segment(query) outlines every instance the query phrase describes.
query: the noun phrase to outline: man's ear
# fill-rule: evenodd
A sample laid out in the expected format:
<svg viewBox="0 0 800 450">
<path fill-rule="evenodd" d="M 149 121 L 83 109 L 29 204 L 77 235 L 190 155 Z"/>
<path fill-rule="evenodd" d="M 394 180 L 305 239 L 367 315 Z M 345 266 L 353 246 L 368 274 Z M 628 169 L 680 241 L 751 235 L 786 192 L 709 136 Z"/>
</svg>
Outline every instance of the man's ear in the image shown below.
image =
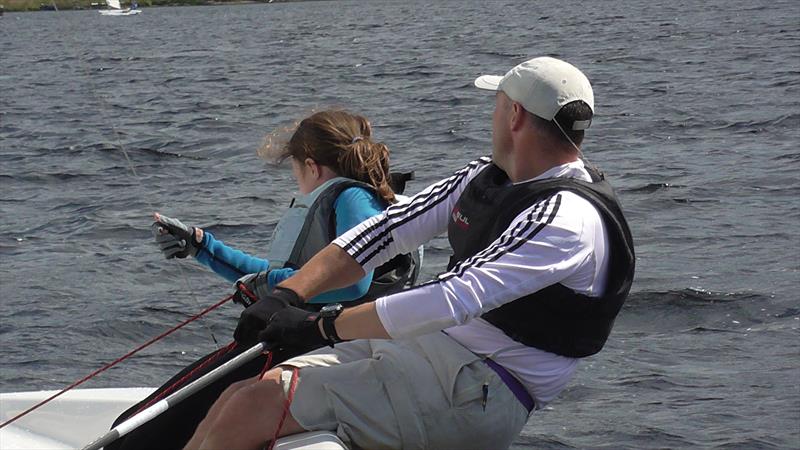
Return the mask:
<svg viewBox="0 0 800 450">
<path fill-rule="evenodd" d="M 527 115 L 527 111 L 523 108 L 521 104 L 516 102 L 512 102 L 511 108 L 512 108 L 510 120 L 510 127 L 511 131 L 517 131 L 521 129 L 525 124 L 528 119 Z"/>
</svg>

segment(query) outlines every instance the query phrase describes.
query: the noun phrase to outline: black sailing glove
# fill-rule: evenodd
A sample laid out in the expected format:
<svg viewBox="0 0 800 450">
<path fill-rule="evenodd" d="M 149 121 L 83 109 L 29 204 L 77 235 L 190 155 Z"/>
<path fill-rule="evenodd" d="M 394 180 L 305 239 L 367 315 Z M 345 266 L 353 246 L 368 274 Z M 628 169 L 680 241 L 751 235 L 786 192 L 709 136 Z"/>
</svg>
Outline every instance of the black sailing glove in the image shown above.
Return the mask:
<svg viewBox="0 0 800 450">
<path fill-rule="evenodd" d="M 293 306 L 288 306 L 274 314 L 264 330 L 258 336 L 258 340 L 262 342 L 268 342 L 274 346 L 280 348 L 291 347 L 307 351 L 332 344 L 320 332 L 318 324 L 320 317 L 320 313 L 307 311 Z"/>
<path fill-rule="evenodd" d="M 195 227 L 189 227 L 185 225 L 180 221 L 160 214 L 156 214 L 156 220 L 152 226 L 155 241 L 164 255 L 166 259 L 177 258 L 186 258 L 188 255 L 195 256 L 202 247 L 202 243 L 196 240 L 197 232 Z"/>
<path fill-rule="evenodd" d="M 257 297 L 258 301 L 248 307 L 242 312 L 236 329 L 234 333 L 234 339 L 240 344 L 244 346 L 249 347 L 258 342 L 259 333 L 265 329 L 268 323 L 274 314 L 292 305 L 300 306 L 304 305 L 302 299 L 291 289 L 280 287 L 276 287 L 271 293 Z"/>
</svg>

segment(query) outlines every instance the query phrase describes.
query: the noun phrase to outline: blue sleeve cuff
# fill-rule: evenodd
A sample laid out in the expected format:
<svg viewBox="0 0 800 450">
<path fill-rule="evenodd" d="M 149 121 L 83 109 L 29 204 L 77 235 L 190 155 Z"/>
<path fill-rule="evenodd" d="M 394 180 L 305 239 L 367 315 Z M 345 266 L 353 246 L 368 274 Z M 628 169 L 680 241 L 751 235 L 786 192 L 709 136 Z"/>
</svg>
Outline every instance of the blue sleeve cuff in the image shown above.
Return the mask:
<svg viewBox="0 0 800 450">
<path fill-rule="evenodd" d="M 196 259 L 230 282 L 234 282 L 246 274 L 255 273 L 269 269 L 269 261 L 265 259 L 254 257 L 246 253 L 228 246 L 221 241 L 215 239 L 212 233 L 204 231 L 203 243 L 203 247 L 196 256 Z"/>
</svg>

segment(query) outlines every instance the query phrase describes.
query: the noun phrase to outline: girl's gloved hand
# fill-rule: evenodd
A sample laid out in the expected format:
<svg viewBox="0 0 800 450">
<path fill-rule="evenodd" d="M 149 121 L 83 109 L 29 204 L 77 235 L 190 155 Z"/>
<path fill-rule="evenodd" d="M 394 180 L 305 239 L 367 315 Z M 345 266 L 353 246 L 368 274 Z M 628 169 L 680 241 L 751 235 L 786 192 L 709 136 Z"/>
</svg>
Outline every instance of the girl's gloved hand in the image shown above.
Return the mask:
<svg viewBox="0 0 800 450">
<path fill-rule="evenodd" d="M 202 247 L 203 232 L 202 229 L 194 227 L 188 227 L 178 220 L 156 213 L 154 215 L 155 221 L 152 226 L 155 241 L 164 255 L 166 259 L 177 258 L 185 258 L 190 255 L 195 256 Z"/>
<path fill-rule="evenodd" d="M 265 297 L 271 293 L 268 282 L 268 277 L 269 271 L 262 271 L 260 272 L 245 275 L 237 280 L 234 284 L 236 291 L 233 298 L 234 302 L 240 304 L 246 308 L 256 302 L 260 297 Z"/>
</svg>

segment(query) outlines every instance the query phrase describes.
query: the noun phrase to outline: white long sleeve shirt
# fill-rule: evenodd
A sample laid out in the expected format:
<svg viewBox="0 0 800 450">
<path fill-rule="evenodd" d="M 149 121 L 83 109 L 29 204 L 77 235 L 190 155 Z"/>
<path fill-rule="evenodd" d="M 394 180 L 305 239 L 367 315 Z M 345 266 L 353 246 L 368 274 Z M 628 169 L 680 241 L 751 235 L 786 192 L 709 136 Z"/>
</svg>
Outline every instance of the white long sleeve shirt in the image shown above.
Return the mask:
<svg viewBox="0 0 800 450">
<path fill-rule="evenodd" d="M 557 283 L 590 297 L 599 297 L 604 293 L 608 268 L 608 237 L 599 213 L 588 201 L 569 191 L 561 191 L 540 200 L 519 214 L 496 240 L 485 249 L 440 275 L 432 282 L 376 300 L 377 313 L 386 331 L 394 338 L 409 337 L 442 330 L 476 354 L 493 359 L 518 378 L 528 390 L 539 408 L 557 396 L 574 374 L 578 360 L 523 345 L 480 317 L 483 313 Z M 374 269 L 398 254 L 414 251 L 419 245 L 446 231 L 450 214 L 468 183 L 491 163 L 490 158 L 481 158 L 470 163 L 450 177 L 430 186 L 415 196 L 391 206 L 387 210 L 355 227 L 335 240 L 334 244 L 342 248 L 367 271 Z M 592 181 L 581 160 L 552 168 L 534 179 L 561 177 Z"/>
</svg>

